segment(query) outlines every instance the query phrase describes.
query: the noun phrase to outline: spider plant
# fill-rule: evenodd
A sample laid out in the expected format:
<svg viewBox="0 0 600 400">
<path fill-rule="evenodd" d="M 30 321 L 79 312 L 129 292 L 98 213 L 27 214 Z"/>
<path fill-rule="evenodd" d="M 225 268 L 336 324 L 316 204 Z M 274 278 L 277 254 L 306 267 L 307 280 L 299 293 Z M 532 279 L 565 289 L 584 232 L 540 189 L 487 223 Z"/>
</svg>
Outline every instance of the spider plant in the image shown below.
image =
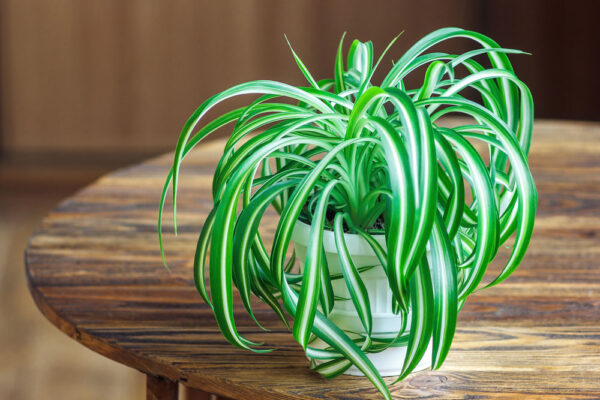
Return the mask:
<svg viewBox="0 0 600 400">
<path fill-rule="evenodd" d="M 249 315 L 255 320 L 250 299 L 253 295 L 271 307 L 287 327 L 291 316 L 293 336 L 310 357 L 330 360 L 315 369 L 326 377 L 335 377 L 354 364 L 387 399 L 391 398 L 387 385 L 366 355 L 400 343 L 408 347 L 399 381 L 408 375 L 422 357 L 428 344 L 432 341 L 432 369 L 440 368 L 450 348 L 459 312 L 468 296 L 479 288 L 493 286 L 504 280 L 519 266 L 531 238 L 537 203 L 536 189 L 527 162 L 533 123 L 533 101 L 528 87 L 516 77 L 507 55 L 523 52 L 503 48 L 485 35 L 457 28 L 443 28 L 424 36 L 399 58 L 379 84 L 372 83 L 373 74 L 395 38 L 375 63 L 372 42 L 353 41 L 344 61 L 342 36 L 336 55 L 332 79 L 315 79 L 292 48 L 293 57 L 308 83 L 304 88 L 267 80 L 239 84 L 206 100 L 185 123 L 176 146 L 173 164 L 162 193 L 158 225 L 161 253 L 164 259 L 161 231 L 162 212 L 169 187 L 173 195 L 173 221 L 176 233 L 176 200 L 179 170 L 184 157 L 204 138 L 225 125 L 232 124 L 231 133 L 215 171 L 212 189 L 214 204 L 199 235 L 194 263 L 195 286 L 206 303 L 211 307 L 224 338 L 238 347 L 259 352 L 267 351 L 241 335 L 237 330 L 233 310 L 234 285 Z M 344 233 L 356 233 L 369 243 L 386 273 L 396 314 L 410 317 L 410 328 L 400 328 L 395 339 L 383 340 L 371 336 L 369 298 L 345 242 Z M 350 336 L 327 317 L 337 300 L 330 288 L 333 279 L 344 279 L 365 331 L 359 338 Z M 334 232 L 344 276 L 329 275 L 321 240 L 326 229 Z M 297 267 L 290 240 L 297 220 L 311 225 L 306 260 Z M 231 97 L 248 94 L 257 96 L 249 105 L 229 112 L 203 124 L 199 123 L 210 109 Z M 274 208 L 280 216 L 269 253 L 258 228 L 268 207 Z M 488 267 L 506 240 L 513 240 L 509 258 L 499 274 L 483 285 L 482 281 Z M 431 51 L 435 45 L 457 37 L 475 42 L 477 48 L 460 55 Z M 439 119 L 449 114 L 465 117 L 457 127 L 444 127 Z M 417 70 L 424 76 L 420 87 L 405 87 L 406 78 Z M 310 347 L 315 337 L 329 345 L 325 350 Z M 373 238 L 385 234 L 385 247 Z M 487 58 L 490 68 L 484 67 L 479 58 Z M 204 278 L 207 268 L 210 296 Z"/>
</svg>

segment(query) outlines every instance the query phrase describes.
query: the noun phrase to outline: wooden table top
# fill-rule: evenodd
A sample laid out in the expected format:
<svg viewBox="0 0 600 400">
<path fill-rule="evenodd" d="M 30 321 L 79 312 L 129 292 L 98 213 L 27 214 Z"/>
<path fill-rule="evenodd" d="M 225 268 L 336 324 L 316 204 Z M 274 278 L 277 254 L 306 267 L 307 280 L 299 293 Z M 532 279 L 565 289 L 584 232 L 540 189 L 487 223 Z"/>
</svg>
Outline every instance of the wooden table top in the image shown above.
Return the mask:
<svg viewBox="0 0 600 400">
<path fill-rule="evenodd" d="M 268 354 L 255 354 L 232 347 L 219 334 L 215 320 L 193 287 L 191 268 L 196 238 L 211 203 L 209 191 L 213 170 L 224 142 L 215 140 L 200 146 L 184 163 L 179 204 L 180 236 L 166 235 L 167 258 L 173 273 L 168 273 L 161 265 L 156 232 L 158 199 L 171 157 L 165 156 L 109 174 L 62 202 L 43 222 L 31 238 L 26 254 L 26 268 L 31 292 L 42 313 L 61 330 L 90 349 L 150 375 L 161 376 L 193 388 L 237 399 L 370 399 L 381 398 L 366 378 L 345 376 L 328 381 L 308 369 L 308 361 L 292 337 L 265 306 L 257 305 L 257 316 L 273 332 L 262 334 L 238 306 L 236 314 L 240 331 L 249 338 L 275 346 L 280 349 Z M 471 295 L 460 315 L 455 340 L 444 366 L 440 370 L 417 372 L 392 387 L 393 397 L 493 398 L 497 397 L 536 398 L 598 398 L 600 394 L 600 123 L 540 121 L 535 126 L 530 162 L 539 190 L 539 210 L 530 250 L 520 268 L 502 285 Z M 265 228 L 273 232 L 275 218 Z M 166 228 L 171 227 L 167 211 Z"/>
</svg>

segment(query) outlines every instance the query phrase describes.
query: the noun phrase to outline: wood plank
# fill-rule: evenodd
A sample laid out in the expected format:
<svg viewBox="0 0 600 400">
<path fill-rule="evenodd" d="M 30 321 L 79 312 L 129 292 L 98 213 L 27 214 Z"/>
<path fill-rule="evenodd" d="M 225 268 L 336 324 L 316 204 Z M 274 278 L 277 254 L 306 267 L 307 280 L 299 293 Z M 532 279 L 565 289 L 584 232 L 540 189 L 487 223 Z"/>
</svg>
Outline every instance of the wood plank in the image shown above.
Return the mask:
<svg viewBox="0 0 600 400">
<path fill-rule="evenodd" d="M 186 387 L 185 395 L 185 399 L 188 400 L 228 400 L 228 399 L 204 392 Z"/>
<path fill-rule="evenodd" d="M 146 388 L 146 400 L 178 400 L 178 384 L 165 378 L 147 375 Z"/>
</svg>

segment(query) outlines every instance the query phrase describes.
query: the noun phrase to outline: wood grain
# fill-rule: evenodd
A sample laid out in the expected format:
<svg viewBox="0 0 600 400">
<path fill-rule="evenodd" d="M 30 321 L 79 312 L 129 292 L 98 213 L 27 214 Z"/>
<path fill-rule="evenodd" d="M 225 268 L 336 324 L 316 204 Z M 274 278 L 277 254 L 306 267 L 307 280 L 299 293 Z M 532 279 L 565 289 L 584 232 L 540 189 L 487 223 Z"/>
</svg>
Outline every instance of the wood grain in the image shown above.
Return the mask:
<svg viewBox="0 0 600 400">
<path fill-rule="evenodd" d="M 32 295 L 44 315 L 63 332 L 101 354 L 149 374 L 180 382 L 187 386 L 234 399 L 375 399 L 379 396 L 365 378 L 344 376 L 328 381 L 310 371 L 304 353 L 272 313 L 256 303 L 256 317 L 273 331 L 267 334 L 255 327 L 238 302 L 236 306 L 236 323 L 243 335 L 279 349 L 269 354 L 256 354 L 233 348 L 219 335 L 214 318 L 193 287 L 191 268 L 196 236 L 211 205 L 209 190 L 212 172 L 224 143 L 217 141 L 203 145 L 185 161 L 179 205 L 180 232 L 177 238 L 167 234 L 166 247 L 171 274 L 161 266 L 156 234 L 157 203 L 170 160 L 170 154 L 108 175 L 62 202 L 43 222 L 31 239 L 26 254 L 27 274 Z M 461 312 L 455 342 L 442 369 L 415 373 L 392 387 L 394 398 L 584 398 L 600 398 L 600 130 L 600 124 L 541 121 L 536 124 L 530 161 L 540 194 L 538 218 L 528 255 L 516 273 L 502 285 L 472 295 Z M 274 217 L 261 227 L 267 236 L 274 230 Z M 499 262 L 490 267 L 490 273 L 499 270 Z"/>
</svg>

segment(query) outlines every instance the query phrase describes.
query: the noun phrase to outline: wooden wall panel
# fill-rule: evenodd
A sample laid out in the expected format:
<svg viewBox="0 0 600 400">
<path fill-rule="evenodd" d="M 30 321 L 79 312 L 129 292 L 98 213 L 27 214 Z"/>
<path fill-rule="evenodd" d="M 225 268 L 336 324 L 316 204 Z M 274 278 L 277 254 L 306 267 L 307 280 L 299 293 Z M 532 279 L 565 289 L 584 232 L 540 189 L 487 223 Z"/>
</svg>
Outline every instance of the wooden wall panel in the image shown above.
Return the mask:
<svg viewBox="0 0 600 400">
<path fill-rule="evenodd" d="M 495 0 L 481 2 L 479 8 L 480 14 L 477 20 L 477 29 L 494 38 L 505 47 L 521 49 L 530 52 L 532 56 L 523 56 L 512 58 L 518 76 L 530 86 L 536 105 L 536 115 L 547 118 L 600 120 L 600 101 L 597 96 L 600 91 L 600 54 L 597 50 L 597 45 L 600 40 L 600 2 L 596 0 Z"/>
<path fill-rule="evenodd" d="M 184 0 L 163 1 L 141 0 L 80 1 L 76 0 L 0 0 L 1 28 L 1 105 L 3 144 L 6 151 L 152 151 L 172 148 L 182 124 L 195 107 L 212 94 L 242 81 L 266 78 L 301 84 L 303 78 L 297 70 L 283 37 L 285 32 L 316 77 L 331 76 L 334 55 L 341 33 L 347 29 L 349 36 L 373 41 L 380 52 L 392 37 L 401 31 L 406 31 L 390 54 L 397 56 L 420 36 L 436 28 L 449 25 L 475 27 L 476 0 L 443 1 L 431 0 L 416 2 L 374 0 L 370 1 L 340 0 L 323 1 L 235 0 L 210 1 Z"/>
</svg>

